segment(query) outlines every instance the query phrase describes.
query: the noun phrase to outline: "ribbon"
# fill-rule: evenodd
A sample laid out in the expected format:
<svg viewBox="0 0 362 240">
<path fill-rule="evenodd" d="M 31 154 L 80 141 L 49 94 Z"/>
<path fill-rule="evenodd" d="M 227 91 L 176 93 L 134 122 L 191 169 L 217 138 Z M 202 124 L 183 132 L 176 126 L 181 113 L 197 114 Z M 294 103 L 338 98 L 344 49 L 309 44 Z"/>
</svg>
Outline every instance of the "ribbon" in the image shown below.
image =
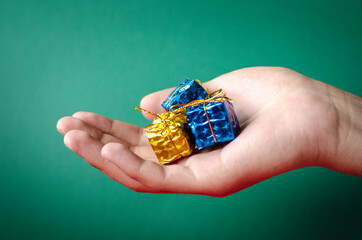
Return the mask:
<svg viewBox="0 0 362 240">
<path fill-rule="evenodd" d="M 206 115 L 206 116 L 209 126 L 211 132 L 215 143 L 217 143 L 217 141 L 211 124 L 206 108 L 205 104 L 209 102 L 221 102 L 226 101 L 231 102 L 234 100 L 225 97 L 226 93 L 221 90 L 223 89 L 219 89 L 209 94 L 204 98 L 206 99 L 196 100 L 186 104 L 179 104 L 171 106 L 170 111 L 176 111 L 181 109 L 181 110 L 191 106 L 200 105 L 198 104 L 203 104 L 204 111 Z M 234 114 L 232 111 L 232 116 L 235 123 L 235 119 Z M 171 109 L 175 107 L 181 107 L 174 110 Z"/>
<path fill-rule="evenodd" d="M 219 89 L 207 95 L 204 99 L 196 100 L 190 102 L 185 104 L 176 104 L 170 107 L 170 111 L 172 112 L 184 109 L 188 107 L 197 105 L 210 102 L 219 102 L 226 101 L 233 102 L 233 100 L 226 97 L 225 98 L 226 93 L 221 90 L 223 89 Z M 175 110 L 171 110 L 175 107 L 180 107 Z"/>
<path fill-rule="evenodd" d="M 165 112 L 167 113 L 162 113 L 162 115 L 154 113 L 144 109 L 137 106 L 136 105 L 135 110 L 138 110 L 142 112 L 150 114 L 158 118 L 166 125 L 168 125 L 167 121 L 166 120 L 172 121 L 173 119 L 177 117 L 178 113 L 179 115 L 183 109 L 177 109 L 173 111 Z M 147 128 L 155 124 L 151 124 L 145 127 L 146 128 Z"/>
<path fill-rule="evenodd" d="M 163 118 L 161 116 L 157 114 L 144 109 L 137 106 L 135 106 L 135 110 L 139 110 L 139 111 L 147 113 L 156 116 L 154 117 L 159 117 L 161 119 Z"/>
<path fill-rule="evenodd" d="M 195 100 L 185 104 L 177 104 L 170 107 L 170 111 L 165 113 L 164 112 L 165 116 L 160 115 L 146 110 L 138 107 L 136 105 L 135 109 L 153 115 L 161 120 L 166 126 L 167 127 L 169 127 L 169 125 L 165 119 L 172 121 L 173 118 L 177 116 L 177 114 L 182 113 L 180 112 L 188 107 L 193 106 L 195 106 L 201 104 L 203 104 L 203 106 L 209 126 L 211 132 L 215 143 L 217 143 L 217 141 L 206 109 L 206 103 L 211 102 L 222 102 L 224 101 L 233 102 L 233 99 L 230 99 L 226 97 L 226 93 L 221 90 L 223 89 L 219 89 L 209 94 L 203 99 L 199 100 Z M 175 144 L 169 136 L 167 134 L 167 136 L 175 146 L 178 152 L 178 150 Z M 233 111 L 231 111 L 234 122 L 236 123 Z M 150 127 L 155 124 L 151 124 L 146 127 Z M 178 109 L 172 110 L 175 107 L 179 107 Z M 170 115 L 171 117 L 173 112 L 174 116 L 170 118 Z"/>
</svg>

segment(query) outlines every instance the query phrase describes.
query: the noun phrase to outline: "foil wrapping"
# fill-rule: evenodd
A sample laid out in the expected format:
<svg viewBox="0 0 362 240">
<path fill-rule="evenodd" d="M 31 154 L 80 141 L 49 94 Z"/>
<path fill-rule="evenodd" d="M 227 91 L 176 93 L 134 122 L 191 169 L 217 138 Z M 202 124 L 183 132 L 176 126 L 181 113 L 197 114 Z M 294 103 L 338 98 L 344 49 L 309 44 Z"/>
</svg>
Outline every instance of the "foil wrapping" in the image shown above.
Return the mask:
<svg viewBox="0 0 362 240">
<path fill-rule="evenodd" d="M 222 142 L 230 141 L 236 138 L 237 133 L 239 129 L 239 124 L 232 105 L 229 101 L 225 100 L 224 101 L 214 102 L 205 102 L 187 107 L 187 121 L 193 135 L 196 145 L 199 150 L 217 143 Z"/>
<path fill-rule="evenodd" d="M 174 161 L 183 157 L 189 156 L 192 152 L 194 148 L 194 143 L 192 138 L 190 137 L 189 130 L 186 120 L 186 108 L 181 110 L 157 114 L 152 124 L 146 127 L 145 126 L 146 135 L 160 163 L 163 164 L 170 163 Z"/>
<path fill-rule="evenodd" d="M 198 80 L 192 80 L 188 78 L 178 85 L 168 97 L 161 105 L 166 111 L 170 110 L 171 106 L 175 105 L 186 104 L 194 100 L 204 99 L 204 98 L 208 96 L 208 94 L 206 90 L 201 86 L 201 82 Z M 176 109 L 178 107 L 174 107 L 172 110 Z"/>
</svg>

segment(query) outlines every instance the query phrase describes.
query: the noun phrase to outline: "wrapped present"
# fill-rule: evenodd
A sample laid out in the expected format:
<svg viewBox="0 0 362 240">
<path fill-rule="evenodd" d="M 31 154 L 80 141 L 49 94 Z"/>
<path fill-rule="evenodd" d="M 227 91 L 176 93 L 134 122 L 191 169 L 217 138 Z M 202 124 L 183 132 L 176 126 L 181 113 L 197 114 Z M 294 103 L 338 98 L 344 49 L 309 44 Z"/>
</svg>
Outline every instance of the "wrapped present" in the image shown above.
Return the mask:
<svg viewBox="0 0 362 240">
<path fill-rule="evenodd" d="M 220 96 L 221 90 L 215 92 L 214 96 L 207 98 L 204 100 L 199 100 L 189 103 L 183 107 L 187 107 L 187 121 L 193 135 L 196 145 L 199 150 L 217 143 L 229 141 L 235 139 L 239 128 L 239 124 L 230 99 L 226 98 L 225 95 Z"/>
<path fill-rule="evenodd" d="M 192 80 L 188 78 L 187 79 L 177 86 L 164 102 L 160 105 L 166 110 L 169 111 L 171 107 L 171 106 L 175 105 L 184 104 L 188 103 L 194 100 L 203 99 L 208 95 L 206 90 L 201 86 L 201 82 L 198 79 Z"/>
<path fill-rule="evenodd" d="M 160 163 L 164 164 L 172 162 L 180 158 L 188 156 L 191 154 L 194 148 L 194 142 L 190 133 L 189 135 L 189 128 L 186 121 L 186 109 L 182 109 L 159 114 L 155 114 L 143 109 L 136 107 L 136 110 L 138 110 L 154 115 L 155 117 L 152 124 L 146 127 L 145 128 L 146 135 Z"/>
</svg>

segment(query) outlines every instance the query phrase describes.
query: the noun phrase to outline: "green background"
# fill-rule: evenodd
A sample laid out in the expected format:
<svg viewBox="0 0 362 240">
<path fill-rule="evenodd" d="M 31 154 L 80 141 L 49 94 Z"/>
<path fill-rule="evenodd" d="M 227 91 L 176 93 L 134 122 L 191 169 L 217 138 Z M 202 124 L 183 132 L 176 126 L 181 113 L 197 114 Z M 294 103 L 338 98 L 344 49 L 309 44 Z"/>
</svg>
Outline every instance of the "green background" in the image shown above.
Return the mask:
<svg viewBox="0 0 362 240">
<path fill-rule="evenodd" d="M 0 111 L 0 190 L 0 239 L 7 239 L 270 239 L 362 239 L 362 182 L 360 178 L 320 168 L 306 168 L 275 177 L 238 193 L 221 199 L 202 196 L 141 194 L 132 191 L 106 177 L 64 146 L 62 137 L 56 130 L 56 122 L 60 118 L 80 110 L 96 112 L 110 117 L 144 126 L 148 123 L 134 108 L 143 96 L 151 92 L 174 86 L 187 77 L 196 78 L 206 81 L 226 72 L 249 66 L 284 66 L 361 96 L 362 92 L 362 9 L 360 0 L 338 1 L 324 0 L 284 1 L 280 0 L 230 1 L 198 1 L 194 0 L 174 1 L 33 1 L 1 0 L 0 5 Z"/>
</svg>

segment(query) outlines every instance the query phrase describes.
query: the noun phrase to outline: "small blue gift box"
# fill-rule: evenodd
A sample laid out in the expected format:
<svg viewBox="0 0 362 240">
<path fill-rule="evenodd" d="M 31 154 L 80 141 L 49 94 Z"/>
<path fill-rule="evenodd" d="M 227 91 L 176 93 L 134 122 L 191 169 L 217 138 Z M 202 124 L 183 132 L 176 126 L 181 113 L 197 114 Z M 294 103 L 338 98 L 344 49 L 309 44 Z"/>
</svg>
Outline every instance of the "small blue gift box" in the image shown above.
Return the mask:
<svg viewBox="0 0 362 240">
<path fill-rule="evenodd" d="M 187 79 L 177 86 L 164 102 L 160 105 L 166 110 L 169 111 L 171 107 L 171 106 L 179 104 L 185 104 L 190 102 L 194 100 L 197 100 L 206 98 L 208 94 L 207 93 L 205 89 L 201 86 L 201 82 L 198 80 L 192 80 L 188 78 Z M 178 108 L 179 107 L 173 107 L 172 110 L 174 110 Z"/>
<path fill-rule="evenodd" d="M 187 107 L 187 111 L 186 115 L 188 124 L 192 132 L 198 149 L 202 149 L 220 142 L 224 142 L 232 140 L 236 138 L 236 135 L 239 129 L 239 124 L 232 105 L 229 101 L 225 100 L 218 102 L 206 102 L 191 106 Z"/>
</svg>

